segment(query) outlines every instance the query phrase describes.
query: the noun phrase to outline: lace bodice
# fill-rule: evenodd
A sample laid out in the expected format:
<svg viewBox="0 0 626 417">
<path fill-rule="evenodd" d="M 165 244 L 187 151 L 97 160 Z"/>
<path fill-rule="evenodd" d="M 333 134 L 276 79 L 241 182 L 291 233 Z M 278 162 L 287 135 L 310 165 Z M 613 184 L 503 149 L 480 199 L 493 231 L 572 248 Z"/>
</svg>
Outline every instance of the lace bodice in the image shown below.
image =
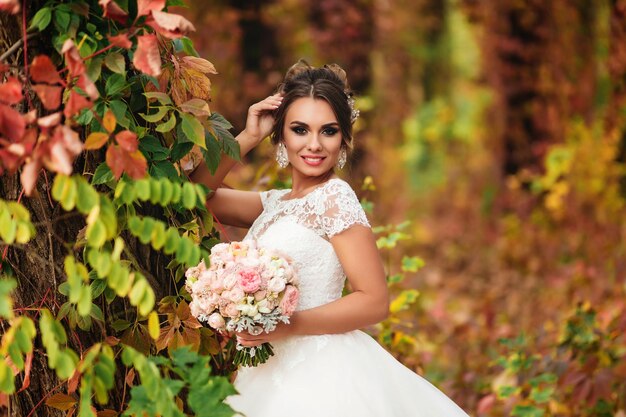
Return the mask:
<svg viewBox="0 0 626 417">
<path fill-rule="evenodd" d="M 332 301 L 341 297 L 345 279 L 345 274 L 330 242 L 331 238 L 356 224 L 369 226 L 366 216 L 353 190 L 344 180 L 333 178 L 301 198 L 283 199 L 290 190 L 272 190 L 261 193 L 263 211 L 250 228 L 246 238 L 258 240 L 259 245 L 275 249 L 291 258 L 298 272 L 300 292 L 299 310 L 309 309 Z"/>
</svg>

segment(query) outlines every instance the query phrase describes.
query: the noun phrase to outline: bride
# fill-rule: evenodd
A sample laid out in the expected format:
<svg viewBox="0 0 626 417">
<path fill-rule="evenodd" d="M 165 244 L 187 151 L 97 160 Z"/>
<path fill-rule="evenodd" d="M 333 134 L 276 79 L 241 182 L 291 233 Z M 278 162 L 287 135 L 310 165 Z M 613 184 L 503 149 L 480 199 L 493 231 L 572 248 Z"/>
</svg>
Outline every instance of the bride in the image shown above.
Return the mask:
<svg viewBox="0 0 626 417">
<path fill-rule="evenodd" d="M 256 346 L 269 341 L 274 346 L 275 356 L 259 366 L 239 369 L 235 384 L 239 395 L 229 397 L 228 404 L 247 417 L 409 417 L 458 417 L 467 416 L 457 405 L 424 379 L 402 365 L 360 329 L 386 319 L 388 312 L 388 296 L 385 275 L 371 228 L 355 194 L 348 184 L 335 175 L 335 169 L 342 169 L 352 145 L 352 125 L 357 115 L 344 71 L 336 65 L 314 68 L 301 60 L 289 70 L 277 93 L 249 107 L 245 129 L 237 136 L 242 157 L 269 135 L 277 147 L 276 160 L 280 167 L 291 169 L 292 189 L 255 192 L 234 190 L 218 187 L 235 162 L 225 156 L 213 176 L 203 164 L 192 173 L 192 180 L 203 183 L 215 191 L 206 204 L 221 222 L 231 225 L 250 228 L 246 238 L 255 239 L 263 246 L 273 248 L 291 257 L 298 272 L 300 284 L 299 306 L 288 324 L 280 324 L 274 332 L 257 335 L 239 333 L 236 338 L 244 346 Z M 341 296 L 346 277 L 350 283 L 351 293 Z"/>
</svg>

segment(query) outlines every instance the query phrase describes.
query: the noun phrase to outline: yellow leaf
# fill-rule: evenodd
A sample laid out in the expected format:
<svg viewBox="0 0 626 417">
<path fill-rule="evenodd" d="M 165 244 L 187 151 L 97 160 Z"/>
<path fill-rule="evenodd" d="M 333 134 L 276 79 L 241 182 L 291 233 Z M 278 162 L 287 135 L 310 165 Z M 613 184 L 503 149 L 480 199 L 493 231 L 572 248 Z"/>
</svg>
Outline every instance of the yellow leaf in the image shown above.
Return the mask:
<svg viewBox="0 0 626 417">
<path fill-rule="evenodd" d="M 90 150 L 95 150 L 101 148 L 107 141 L 109 137 L 108 133 L 100 132 L 92 132 L 87 138 L 85 142 L 85 149 Z"/>
<path fill-rule="evenodd" d="M 150 336 L 155 340 L 159 339 L 160 331 L 160 327 L 159 322 L 158 315 L 156 311 L 152 311 L 149 315 L 148 320 L 148 328 Z"/>
<path fill-rule="evenodd" d="M 116 124 L 116 120 L 115 116 L 111 110 L 107 110 L 107 111 L 104 116 L 103 121 L 103 127 L 108 131 L 106 132 L 112 133 L 115 129 Z"/>
</svg>

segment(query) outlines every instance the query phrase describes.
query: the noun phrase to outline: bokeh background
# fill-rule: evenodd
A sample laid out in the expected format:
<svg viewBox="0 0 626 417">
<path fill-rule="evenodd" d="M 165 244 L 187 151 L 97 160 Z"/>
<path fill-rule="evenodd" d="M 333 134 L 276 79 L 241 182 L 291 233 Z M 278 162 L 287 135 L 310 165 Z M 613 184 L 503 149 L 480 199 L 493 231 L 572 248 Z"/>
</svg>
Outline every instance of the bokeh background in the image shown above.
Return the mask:
<svg viewBox="0 0 626 417">
<path fill-rule="evenodd" d="M 196 1 L 182 11 L 198 28 L 191 38 L 201 56 L 213 62 L 220 74 L 212 78 L 213 109 L 225 115 L 239 132 L 243 127 L 248 106 L 272 93 L 288 67 L 303 57 L 316 66 L 334 62 L 346 69 L 362 115 L 356 125 L 356 150 L 343 176 L 355 187 L 375 226 L 396 299 L 391 318 L 371 332 L 399 359 L 437 384 L 463 407 L 481 416 L 624 416 L 626 407 L 625 209 L 626 187 L 626 2 L 618 0 L 346 0 Z M 262 189 L 287 179 L 275 168 L 269 143 L 251 154 L 228 181 L 243 188 Z"/>
</svg>

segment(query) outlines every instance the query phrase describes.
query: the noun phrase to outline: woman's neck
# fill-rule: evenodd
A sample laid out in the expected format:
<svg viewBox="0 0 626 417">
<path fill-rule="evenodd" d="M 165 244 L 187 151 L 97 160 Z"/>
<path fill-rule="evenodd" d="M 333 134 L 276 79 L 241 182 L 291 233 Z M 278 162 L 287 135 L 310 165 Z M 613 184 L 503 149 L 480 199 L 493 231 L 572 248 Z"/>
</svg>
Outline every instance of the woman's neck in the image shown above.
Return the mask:
<svg viewBox="0 0 626 417">
<path fill-rule="evenodd" d="M 290 194 L 290 198 L 297 198 L 301 197 L 332 178 L 336 177 L 334 171 L 330 170 L 325 174 L 321 176 L 315 177 L 307 177 L 302 175 L 292 174 L 292 186 Z"/>
</svg>

